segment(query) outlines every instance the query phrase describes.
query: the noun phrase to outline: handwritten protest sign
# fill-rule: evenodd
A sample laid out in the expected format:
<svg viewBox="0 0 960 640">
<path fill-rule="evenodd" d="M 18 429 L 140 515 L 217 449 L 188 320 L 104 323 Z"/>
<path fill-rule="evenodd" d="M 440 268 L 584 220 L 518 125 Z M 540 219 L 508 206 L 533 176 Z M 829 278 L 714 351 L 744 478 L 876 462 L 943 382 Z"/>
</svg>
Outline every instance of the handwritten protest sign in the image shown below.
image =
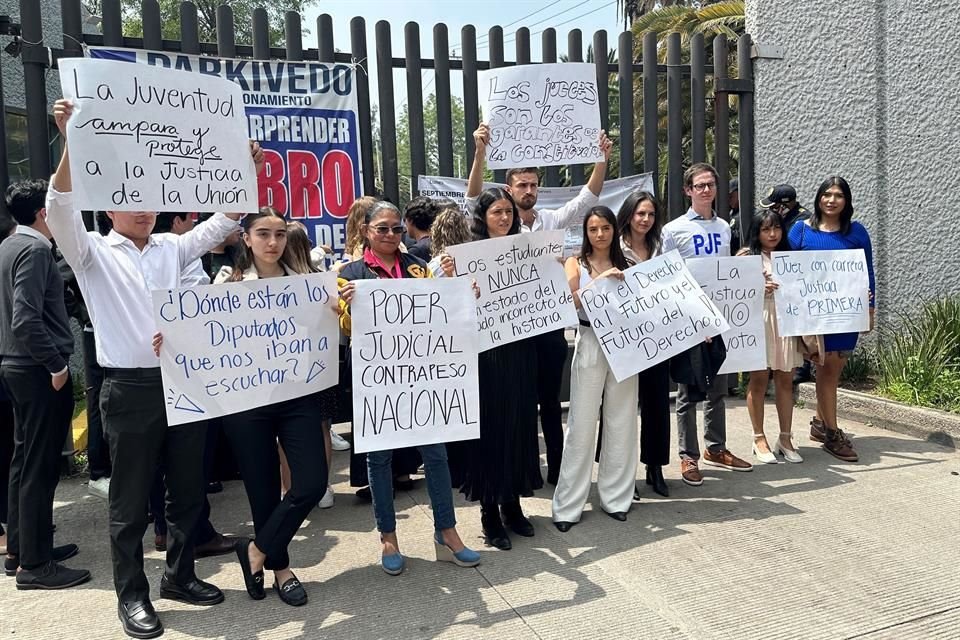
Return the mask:
<svg viewBox="0 0 960 640">
<path fill-rule="evenodd" d="M 775 292 L 778 326 L 781 337 L 869 331 L 869 277 L 863 249 L 844 250 L 772 252 L 773 279 L 780 285 Z"/>
<path fill-rule="evenodd" d="M 174 425 L 217 417 L 318 392 L 337 383 L 339 342 L 336 275 L 332 273 L 264 279 L 175 290 L 163 289 L 153 291 L 154 316 L 163 340 L 160 357 L 168 423 Z"/>
<path fill-rule="evenodd" d="M 447 251 L 455 260 L 458 275 L 469 275 L 476 279 L 482 293 L 475 303 L 480 352 L 505 344 L 577 324 L 578 320 L 562 265 L 557 260 L 562 254 L 564 233 L 560 230 L 512 235 L 500 238 L 489 239 L 448 247 Z"/>
<path fill-rule="evenodd" d="M 765 283 L 760 256 L 691 258 L 685 262 L 691 274 L 718 309 L 730 326 L 729 330 L 721 334 L 727 350 L 726 359 L 718 373 L 722 374 L 766 369 L 766 336 L 763 312 Z"/>
<path fill-rule="evenodd" d="M 474 294 L 469 280 L 444 279 L 359 280 L 351 306 L 354 434 L 354 450 L 358 453 L 479 438 L 479 393 L 477 336 L 474 317 Z"/>
<path fill-rule="evenodd" d="M 491 127 L 487 161 L 489 169 L 499 169 L 526 166 L 548 166 L 589 163 L 604 160 L 598 142 L 601 126 L 595 65 L 586 63 L 556 63 L 504 67 L 478 72 L 479 97 L 485 120 Z"/>
<path fill-rule="evenodd" d="M 106 60 L 72 59 L 60 60 L 60 77 L 65 97 L 74 101 L 74 113 L 69 121 L 70 159 L 75 205 L 82 209 L 132 211 L 208 211 L 257 212 L 258 206 L 256 171 L 249 151 L 241 90 L 236 84 L 219 78 Z"/>
<path fill-rule="evenodd" d="M 618 381 L 651 367 L 712 337 L 729 330 L 729 326 L 720 311 L 696 282 L 676 250 L 636 265 L 624 272 L 625 279 L 601 278 L 579 292 L 581 301 L 610 367 Z"/>
</svg>

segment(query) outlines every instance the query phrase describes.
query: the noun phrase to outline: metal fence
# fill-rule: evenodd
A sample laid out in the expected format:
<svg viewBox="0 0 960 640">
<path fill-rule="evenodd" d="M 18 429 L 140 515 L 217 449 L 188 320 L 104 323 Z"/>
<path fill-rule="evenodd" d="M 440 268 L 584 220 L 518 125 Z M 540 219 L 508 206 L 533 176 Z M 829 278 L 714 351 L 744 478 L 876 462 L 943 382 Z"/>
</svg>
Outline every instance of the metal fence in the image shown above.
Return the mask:
<svg viewBox="0 0 960 640">
<path fill-rule="evenodd" d="M 722 186 L 732 173 L 739 174 L 740 193 L 747 203 L 754 202 L 752 69 L 750 35 L 741 36 L 736 43 L 738 78 L 728 78 L 729 44 L 724 36 L 715 37 L 709 51 L 701 34 L 691 36 L 687 52 L 682 48 L 680 33 L 667 37 L 665 64 L 659 63 L 657 34 L 647 33 L 638 44 L 629 30 L 617 35 L 617 63 L 608 62 L 608 34 L 599 30 L 592 37 L 603 127 L 610 128 L 609 85 L 618 87 L 618 134 L 615 144 L 621 176 L 652 171 L 659 186 L 662 154 L 666 154 L 665 198 L 671 219 L 683 213 L 682 173 L 686 164 L 710 160 L 718 170 Z M 289 11 L 284 20 L 285 48 L 270 47 L 268 16 L 263 8 L 253 11 L 253 43 L 236 43 L 233 9 L 226 5 L 217 7 L 217 43 L 200 42 L 197 7 L 188 1 L 180 4 L 181 39 L 168 41 L 162 37 L 162 19 L 158 0 L 142 0 L 143 38 L 123 37 L 121 0 L 102 0 L 102 35 L 83 35 L 80 0 L 61 0 L 63 48 L 53 48 L 43 42 L 41 6 L 37 0 L 21 0 L 22 44 L 31 176 L 49 176 L 47 97 L 43 77 L 59 57 L 83 55 L 80 43 L 240 58 L 356 63 L 361 70 L 357 75 L 361 159 L 365 193 L 374 193 L 374 141 L 368 68 L 371 64 L 364 17 L 351 19 L 349 50 L 338 51 L 334 41 L 332 16 L 320 15 L 316 23 L 317 49 L 304 49 L 300 15 Z M 397 203 L 400 197 L 394 69 L 406 69 L 412 190 L 416 190 L 416 176 L 426 173 L 422 71 L 433 70 L 437 109 L 438 168 L 441 175 L 454 176 L 454 131 L 451 106 L 451 74 L 462 74 L 466 167 L 472 164 L 474 149 L 472 133 L 479 124 L 477 71 L 517 64 L 531 64 L 531 32 L 525 27 L 514 32 L 515 60 L 506 61 L 504 29 L 495 26 L 487 33 L 488 60 L 478 59 L 477 31 L 471 24 L 460 29 L 460 57 L 450 57 L 448 26 L 440 23 L 433 27 L 433 58 L 421 57 L 419 25 L 411 21 L 404 26 L 405 57 L 395 57 L 391 43 L 392 25 L 383 20 L 375 24 L 374 60 L 378 71 L 379 155 L 383 195 Z M 541 32 L 542 63 L 558 61 L 556 30 L 548 27 Z M 739 167 L 731 172 L 730 104 L 737 106 Z M 568 34 L 566 60 L 583 62 L 583 33 L 575 29 Z M 561 184 L 560 167 L 546 168 L 543 183 L 549 187 Z M 584 165 L 569 166 L 569 179 L 574 185 L 585 182 Z M 726 189 L 719 188 L 715 207 L 722 216 L 729 210 Z M 713 157 L 707 158 L 708 115 L 712 115 Z M 503 181 L 503 172 L 495 172 L 495 179 Z"/>
</svg>

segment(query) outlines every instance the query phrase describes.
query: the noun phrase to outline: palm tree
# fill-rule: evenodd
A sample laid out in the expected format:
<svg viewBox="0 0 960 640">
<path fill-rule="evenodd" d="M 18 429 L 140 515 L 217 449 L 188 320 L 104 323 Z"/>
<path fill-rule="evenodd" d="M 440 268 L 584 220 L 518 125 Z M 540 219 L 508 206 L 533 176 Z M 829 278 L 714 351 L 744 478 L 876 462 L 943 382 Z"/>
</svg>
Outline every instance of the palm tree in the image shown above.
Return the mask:
<svg viewBox="0 0 960 640">
<path fill-rule="evenodd" d="M 623 18 L 625 28 L 630 28 L 633 22 L 642 16 L 646 15 L 661 8 L 677 6 L 689 6 L 695 8 L 700 8 L 718 1 L 716 0 L 638 0 L 617 0 L 617 14 Z"/>
<path fill-rule="evenodd" d="M 665 40 L 667 33 L 680 32 L 683 45 L 687 47 L 691 36 L 698 33 L 703 33 L 708 44 L 717 35 L 724 34 L 730 39 L 736 39 L 745 32 L 745 4 L 743 0 L 723 0 L 697 7 L 683 6 L 679 4 L 657 8 L 634 19 L 631 28 L 637 37 L 647 32 L 654 32 L 658 34 L 660 55 L 665 56 Z"/>
</svg>

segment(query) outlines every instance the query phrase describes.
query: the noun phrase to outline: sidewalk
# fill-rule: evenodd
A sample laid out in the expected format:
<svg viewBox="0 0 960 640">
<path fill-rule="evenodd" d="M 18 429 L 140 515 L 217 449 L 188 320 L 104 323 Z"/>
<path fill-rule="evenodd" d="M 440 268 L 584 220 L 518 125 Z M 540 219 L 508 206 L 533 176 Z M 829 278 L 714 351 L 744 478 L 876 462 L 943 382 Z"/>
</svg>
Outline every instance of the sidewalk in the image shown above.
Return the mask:
<svg viewBox="0 0 960 640">
<path fill-rule="evenodd" d="M 358 504 L 348 488 L 346 453 L 334 452 L 336 507 L 327 511 L 315 510 L 291 547 L 292 562 L 311 599 L 307 607 L 288 608 L 271 592 L 262 603 L 249 600 L 233 556 L 198 560 L 197 575 L 223 588 L 227 602 L 207 610 L 155 598 L 168 639 L 261 639 L 322 638 L 349 639 L 489 638 L 496 639 L 741 639 L 748 638 L 898 640 L 959 637 L 960 615 L 960 453 L 931 443 L 854 423 L 842 425 L 854 435 L 861 463 L 847 465 L 832 458 L 805 438 L 810 409 L 797 409 L 794 420 L 804 464 L 759 465 L 751 474 L 705 468 L 705 484 L 697 489 L 680 483 L 677 463 L 666 470 L 672 497 L 661 499 L 640 482 L 644 503 L 634 506 L 626 523 L 615 522 L 590 505 L 581 523 L 563 535 L 550 525 L 550 486 L 523 503 L 538 531 L 533 539 L 513 537 L 514 549 L 506 553 L 482 547 L 478 508 L 457 499 L 458 526 L 465 543 L 482 551 L 483 563 L 474 570 L 433 562 L 432 523 L 423 480 L 411 492 L 397 494 L 398 534 L 408 562 L 404 575 L 390 578 L 378 566 L 379 548 L 370 505 Z M 67 565 L 92 569 L 95 579 L 80 588 L 50 593 L 16 591 L 12 579 L 0 577 L 0 638 L 49 639 L 125 638 L 118 622 L 111 575 L 105 502 L 87 495 L 85 483 L 76 478 L 60 484 L 56 501 L 57 543 L 79 543 L 82 552 Z M 240 482 L 230 482 L 223 493 L 211 497 L 214 524 L 224 533 L 251 534 L 249 508 Z M 743 401 L 728 402 L 729 447 L 749 459 L 751 432 Z M 155 597 L 164 560 L 153 549 L 152 527 L 145 538 L 146 564 Z M 768 404 L 768 424 L 774 424 L 772 405 Z"/>
</svg>

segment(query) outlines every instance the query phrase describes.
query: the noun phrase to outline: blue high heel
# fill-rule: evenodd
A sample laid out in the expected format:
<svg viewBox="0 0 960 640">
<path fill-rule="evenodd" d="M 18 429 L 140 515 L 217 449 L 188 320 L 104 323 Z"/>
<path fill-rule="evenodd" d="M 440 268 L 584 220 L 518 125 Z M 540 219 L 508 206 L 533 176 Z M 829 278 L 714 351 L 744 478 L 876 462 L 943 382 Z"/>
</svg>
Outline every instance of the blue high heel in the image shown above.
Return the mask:
<svg viewBox="0 0 960 640">
<path fill-rule="evenodd" d="M 381 556 L 381 566 L 384 572 L 393 576 L 401 574 L 405 567 L 405 558 L 401 553 L 397 552 L 395 553 Z M 383 542 L 383 538 L 381 536 L 381 542 Z"/>
<path fill-rule="evenodd" d="M 461 567 L 474 567 L 479 565 L 481 558 L 479 553 L 467 547 L 458 552 L 453 552 L 453 550 L 443 542 L 442 534 L 438 531 L 435 531 L 434 537 L 436 556 L 437 561 L 451 562 Z"/>
</svg>

